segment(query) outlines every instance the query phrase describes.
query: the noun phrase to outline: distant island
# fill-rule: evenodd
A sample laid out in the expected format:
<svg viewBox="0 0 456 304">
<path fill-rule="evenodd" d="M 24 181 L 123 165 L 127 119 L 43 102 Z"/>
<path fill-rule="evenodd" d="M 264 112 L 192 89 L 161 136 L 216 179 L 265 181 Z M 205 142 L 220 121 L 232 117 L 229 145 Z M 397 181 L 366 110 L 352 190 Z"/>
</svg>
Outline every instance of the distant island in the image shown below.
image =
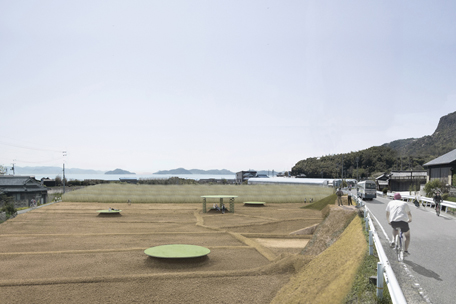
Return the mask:
<svg viewBox="0 0 456 304">
<path fill-rule="evenodd" d="M 192 169 L 188 170 L 183 168 L 176 168 L 178 169 L 167 170 L 163 170 L 153 173 L 156 174 L 202 174 L 223 175 L 227 175 L 236 174 L 226 169 L 219 170 L 217 169 L 208 170 Z"/>
<path fill-rule="evenodd" d="M 114 174 L 118 175 L 127 174 L 136 174 L 125 170 L 124 170 L 117 168 L 117 169 L 110 171 L 105 172 L 105 174 Z"/>
</svg>

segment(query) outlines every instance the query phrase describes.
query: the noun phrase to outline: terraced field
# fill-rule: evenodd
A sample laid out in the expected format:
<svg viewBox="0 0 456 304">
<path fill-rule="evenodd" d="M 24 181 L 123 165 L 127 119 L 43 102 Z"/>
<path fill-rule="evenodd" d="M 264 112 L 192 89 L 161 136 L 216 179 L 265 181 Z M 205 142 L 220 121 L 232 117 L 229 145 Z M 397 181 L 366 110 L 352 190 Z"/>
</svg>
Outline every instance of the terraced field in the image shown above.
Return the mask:
<svg viewBox="0 0 456 304">
<path fill-rule="evenodd" d="M 202 213 L 201 204 L 114 204 L 61 202 L 30 211 L 0 225 L 0 290 L 2 303 L 269 303 L 280 289 L 288 282 L 292 273 L 284 261 L 289 256 L 301 252 L 311 236 L 290 234 L 295 231 L 322 222 L 320 211 L 300 209 L 301 204 L 269 204 L 264 207 L 251 207 L 236 205 L 236 212 L 223 214 L 213 211 Z M 209 256 L 193 259 L 156 259 L 143 254 L 146 248 L 165 244 L 189 244 L 207 247 L 211 250 Z M 119 216 L 100 216 L 96 211 L 110 207 L 123 210 Z"/>
</svg>

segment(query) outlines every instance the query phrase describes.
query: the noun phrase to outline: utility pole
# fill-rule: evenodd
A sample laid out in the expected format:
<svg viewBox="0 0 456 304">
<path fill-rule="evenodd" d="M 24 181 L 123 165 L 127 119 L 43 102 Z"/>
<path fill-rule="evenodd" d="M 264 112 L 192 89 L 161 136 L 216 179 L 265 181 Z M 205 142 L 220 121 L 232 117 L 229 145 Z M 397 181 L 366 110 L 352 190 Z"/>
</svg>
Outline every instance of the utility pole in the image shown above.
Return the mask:
<svg viewBox="0 0 456 304">
<path fill-rule="evenodd" d="M 341 177 L 343 181 L 343 170 L 344 166 L 343 157 L 343 153 L 342 155 L 341 170 Z"/>
<path fill-rule="evenodd" d="M 63 162 L 63 176 L 62 180 L 63 188 L 63 194 L 65 194 L 65 165 Z"/>
<path fill-rule="evenodd" d="M 14 168 L 15 164 L 13 161 L 11 170 L 13 171 L 13 175 L 15 175 L 15 166 Z"/>
<path fill-rule="evenodd" d="M 410 189 L 412 190 L 413 187 L 414 189 L 413 180 L 413 171 L 412 164 L 412 160 L 411 158 L 409 159 L 410 163 L 410 170 L 411 178 L 410 185 L 411 185 Z M 411 196 L 411 192 L 410 190 L 410 194 Z"/>
<path fill-rule="evenodd" d="M 65 194 L 65 160 L 64 158 L 63 165 L 63 176 L 62 180 L 63 186 L 63 194 Z M 62 152 L 64 157 L 67 155 L 66 152 L 67 151 L 64 151 Z"/>
<path fill-rule="evenodd" d="M 357 167 L 357 179 L 359 182 L 359 174 L 358 167 L 359 157 L 356 157 Z"/>
</svg>

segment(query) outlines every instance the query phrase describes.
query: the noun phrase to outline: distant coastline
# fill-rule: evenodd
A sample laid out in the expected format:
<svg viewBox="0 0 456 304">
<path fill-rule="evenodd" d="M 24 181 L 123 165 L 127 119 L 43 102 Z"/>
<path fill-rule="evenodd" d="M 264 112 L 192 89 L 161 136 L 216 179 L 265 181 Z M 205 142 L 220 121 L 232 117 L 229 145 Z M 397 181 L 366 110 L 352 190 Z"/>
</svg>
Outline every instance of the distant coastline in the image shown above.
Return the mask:
<svg viewBox="0 0 456 304">
<path fill-rule="evenodd" d="M 129 174 L 103 174 L 105 173 L 97 174 L 69 174 L 65 173 L 65 178 L 68 180 L 95 180 L 118 181 L 121 179 L 159 179 L 161 180 L 176 177 L 187 179 L 199 180 L 204 179 L 224 179 L 231 180 L 236 178 L 236 174 L 223 175 L 213 174 L 215 175 L 205 174 L 142 174 L 137 174 L 133 175 Z M 63 177 L 61 172 L 58 174 L 37 174 L 25 173 L 17 174 L 15 175 L 29 176 L 33 176 L 35 179 L 40 180 L 43 178 L 48 178 L 52 179 L 58 176 Z"/>
<path fill-rule="evenodd" d="M 65 168 L 65 176 L 74 175 L 82 176 L 80 175 L 125 175 L 148 176 L 181 175 L 189 176 L 194 175 L 209 176 L 207 175 L 218 176 L 235 176 L 236 173 L 226 169 L 216 169 L 208 170 L 179 168 L 168 170 L 161 170 L 155 173 L 145 172 L 134 173 L 121 169 L 117 169 L 110 171 L 105 171 L 89 169 L 69 168 Z M 58 175 L 63 176 L 63 167 L 47 166 L 30 167 L 30 166 L 23 167 L 15 166 L 15 175 L 24 175 L 47 176 L 52 178 Z M 258 170 L 257 174 L 270 174 L 274 175 L 274 171 L 262 170 Z M 12 170 L 8 170 L 8 174 L 13 174 Z"/>
<path fill-rule="evenodd" d="M 230 175 L 235 173 L 230 171 L 226 169 L 216 169 L 210 170 L 192 169 L 188 170 L 183 168 L 176 168 L 178 169 L 162 170 L 151 174 L 159 174 L 163 175 L 174 174 L 199 174 L 222 175 Z M 35 174 L 39 175 L 43 174 L 56 175 L 61 175 L 63 171 L 62 167 L 43 166 L 39 167 L 28 167 L 15 167 L 15 174 Z M 117 169 L 110 171 L 104 171 L 88 169 L 66 168 L 65 170 L 65 174 L 122 174 L 120 175 L 129 174 L 137 174 L 123 169 Z"/>
<path fill-rule="evenodd" d="M 217 169 L 208 170 L 192 169 L 188 170 L 183 168 L 176 168 L 178 169 L 167 170 L 163 170 L 153 173 L 156 174 L 198 174 L 223 175 L 227 175 L 236 174 L 226 169 L 219 170 Z"/>
</svg>

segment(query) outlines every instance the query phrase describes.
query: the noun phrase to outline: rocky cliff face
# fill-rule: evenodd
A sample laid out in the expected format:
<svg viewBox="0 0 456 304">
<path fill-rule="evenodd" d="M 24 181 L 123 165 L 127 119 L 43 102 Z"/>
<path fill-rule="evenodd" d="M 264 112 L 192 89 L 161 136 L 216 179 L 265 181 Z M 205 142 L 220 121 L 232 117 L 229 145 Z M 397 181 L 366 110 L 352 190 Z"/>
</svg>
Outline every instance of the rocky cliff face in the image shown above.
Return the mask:
<svg viewBox="0 0 456 304">
<path fill-rule="evenodd" d="M 395 141 L 387 144 L 386 145 L 399 152 L 403 155 L 418 157 L 423 157 L 429 159 L 429 160 L 435 158 L 455 149 L 456 149 L 456 111 L 441 118 L 435 132 L 431 135 L 416 139 L 407 139 Z"/>
<path fill-rule="evenodd" d="M 441 117 L 437 128 L 433 135 L 434 136 L 438 135 L 440 133 L 451 133 L 453 136 L 455 131 L 456 133 L 456 112 L 451 113 L 445 116 Z"/>
</svg>

